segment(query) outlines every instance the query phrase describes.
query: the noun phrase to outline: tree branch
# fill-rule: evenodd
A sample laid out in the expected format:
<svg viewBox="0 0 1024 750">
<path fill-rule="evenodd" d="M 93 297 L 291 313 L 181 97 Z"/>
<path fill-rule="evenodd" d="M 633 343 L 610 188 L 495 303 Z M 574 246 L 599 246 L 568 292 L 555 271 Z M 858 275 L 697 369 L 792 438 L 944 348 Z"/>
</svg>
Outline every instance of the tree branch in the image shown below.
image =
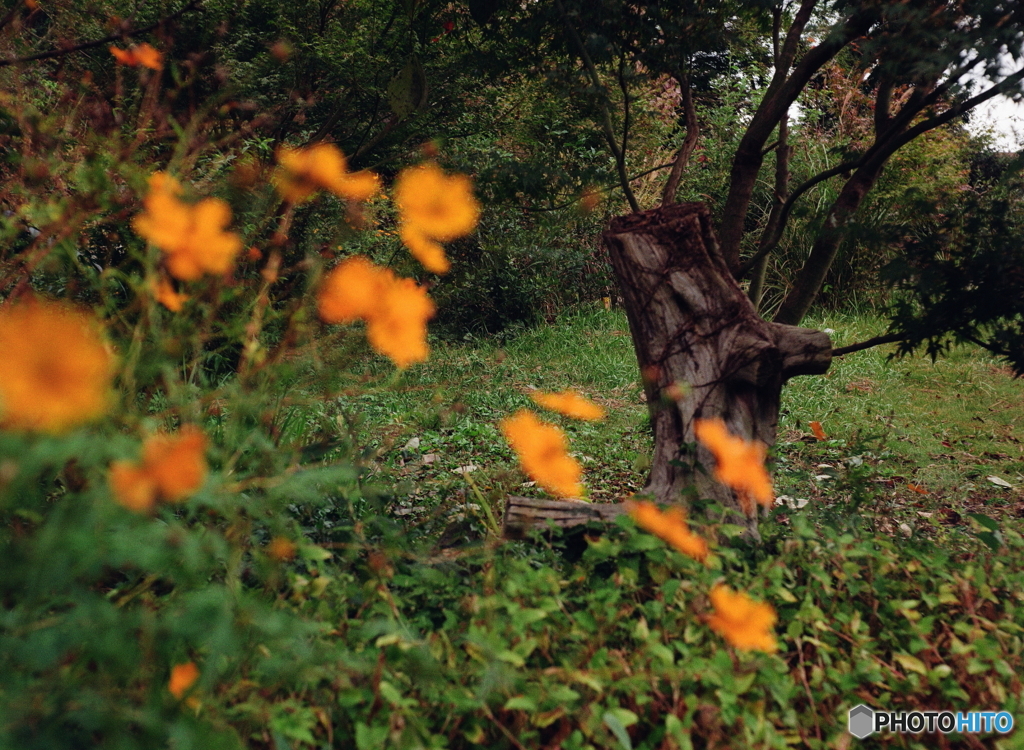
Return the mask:
<svg viewBox="0 0 1024 750">
<path fill-rule="evenodd" d="M 874 347 L 879 345 L 906 340 L 906 336 L 902 334 L 888 334 L 879 336 L 854 344 L 832 349 L 832 358 L 841 356 Z"/>
<path fill-rule="evenodd" d="M 602 97 L 600 104 L 602 115 L 602 129 L 609 147 L 615 159 L 617 171 L 622 189 L 634 213 L 640 211 L 639 205 L 630 187 L 625 168 L 625 155 L 619 148 L 606 97 Z M 600 91 L 605 88 L 596 69 L 577 31 L 570 21 L 561 0 L 556 0 L 556 6 L 571 40 L 576 47 L 585 68 L 595 88 Z"/>
<path fill-rule="evenodd" d="M 681 177 L 698 142 L 699 136 L 699 124 L 693 99 L 689 76 L 684 74 L 677 77 L 681 90 L 684 115 L 687 130 L 686 135 L 674 162 L 667 182 L 663 190 L 662 199 L 662 204 L 667 205 L 676 202 L 676 195 Z"/>
<path fill-rule="evenodd" d="M 187 12 L 199 6 L 203 0 L 189 0 L 191 1 L 174 13 L 159 20 L 145 27 L 132 30 L 123 30 L 115 34 L 99 39 L 64 48 L 51 50 L 23 57 L 0 59 L 0 67 L 58 57 L 108 44 L 122 39 L 134 37 L 148 32 L 171 20 L 175 19 Z"/>
<path fill-rule="evenodd" d="M 806 181 L 796 188 L 783 204 L 780 214 L 779 222 L 770 241 L 763 245 L 736 273 L 737 280 L 743 279 L 760 259 L 766 256 L 776 248 L 788 222 L 789 215 L 796 201 L 808 190 L 823 181 L 842 173 L 859 167 L 863 161 L 863 158 L 855 161 L 845 162 L 822 172 Z"/>
</svg>

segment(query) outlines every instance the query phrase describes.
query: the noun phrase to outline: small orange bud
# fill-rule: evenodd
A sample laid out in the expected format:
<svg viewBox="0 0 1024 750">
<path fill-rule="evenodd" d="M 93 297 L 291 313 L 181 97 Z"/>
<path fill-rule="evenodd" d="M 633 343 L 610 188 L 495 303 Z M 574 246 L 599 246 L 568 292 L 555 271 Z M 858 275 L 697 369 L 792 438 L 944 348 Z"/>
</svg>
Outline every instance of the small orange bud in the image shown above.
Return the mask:
<svg viewBox="0 0 1024 750">
<path fill-rule="evenodd" d="M 173 666 L 168 685 L 168 689 L 175 698 L 180 700 L 199 678 L 200 673 L 197 666 L 191 661 L 186 663 Z"/>
</svg>

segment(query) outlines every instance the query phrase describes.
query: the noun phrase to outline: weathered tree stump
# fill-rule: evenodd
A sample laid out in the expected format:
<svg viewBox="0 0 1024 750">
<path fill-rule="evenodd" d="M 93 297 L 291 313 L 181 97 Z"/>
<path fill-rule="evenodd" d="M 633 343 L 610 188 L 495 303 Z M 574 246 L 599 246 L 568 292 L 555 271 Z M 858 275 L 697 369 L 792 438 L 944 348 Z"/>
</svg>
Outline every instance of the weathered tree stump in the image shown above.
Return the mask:
<svg viewBox="0 0 1024 750">
<path fill-rule="evenodd" d="M 643 492 L 659 502 L 681 502 L 683 490 L 692 486 L 700 497 L 712 499 L 734 512 L 734 522 L 746 526 L 748 536 L 758 539 L 756 516 L 746 516 L 733 492 L 713 479 L 714 460 L 707 449 L 696 443 L 692 424 L 696 418 L 721 418 L 733 434 L 772 445 L 775 441 L 782 384 L 795 375 L 826 373 L 831 362 L 831 340 L 821 331 L 767 322 L 760 317 L 731 274 L 720 253 L 706 205 L 685 202 L 616 218 L 603 236 L 620 287 L 643 380 L 655 441 L 651 472 Z M 687 395 L 678 399 L 680 385 Z"/>
<path fill-rule="evenodd" d="M 569 528 L 585 524 L 591 521 L 611 521 L 626 511 L 622 504 L 598 504 L 575 501 L 565 501 L 509 496 L 506 501 L 503 523 L 503 537 L 510 539 L 523 539 L 532 528 L 545 529 L 549 522 L 561 528 Z"/>
</svg>

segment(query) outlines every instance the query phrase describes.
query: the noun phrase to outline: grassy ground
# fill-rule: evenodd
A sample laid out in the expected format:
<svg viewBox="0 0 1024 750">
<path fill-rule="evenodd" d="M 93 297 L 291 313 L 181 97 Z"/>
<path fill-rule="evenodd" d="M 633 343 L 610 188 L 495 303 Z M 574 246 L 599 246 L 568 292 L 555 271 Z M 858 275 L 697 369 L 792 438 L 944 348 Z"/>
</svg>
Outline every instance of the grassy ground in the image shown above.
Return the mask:
<svg viewBox="0 0 1024 750">
<path fill-rule="evenodd" d="M 593 501 L 616 502 L 642 487 L 651 445 L 627 320 L 621 311 L 588 307 L 563 316 L 555 324 L 533 329 L 503 342 L 473 340 L 460 344 L 435 342 L 430 361 L 389 382 L 383 364 L 370 381 L 386 384 L 336 402 L 356 428 L 358 442 L 373 449 L 368 467 L 371 477 L 398 488 L 392 511 L 411 518 L 461 519 L 468 510 L 482 515 L 469 486 L 471 479 L 498 516 L 505 494 L 541 495 L 520 471 L 496 424 L 519 408 L 532 407 L 530 391 L 575 388 L 607 408 L 608 419 L 596 424 L 549 417 L 563 426 L 585 471 L 585 480 Z M 1022 383 L 997 361 L 974 348 L 961 347 L 934 364 L 924 356 L 890 360 L 892 347 L 881 347 L 838 358 L 827 375 L 797 378 L 784 389 L 775 475 L 777 493 L 804 507 L 852 509 L 860 497 L 869 495 L 884 532 L 933 536 L 968 525 L 967 513 L 981 513 L 997 519 L 1019 516 L 1024 508 L 1024 447 L 1019 439 Z M 835 315 L 809 321 L 807 325 L 830 329 L 836 346 L 852 343 L 879 333 L 881 322 L 869 318 Z M 828 439 L 813 439 L 807 422 L 820 421 Z"/>
</svg>

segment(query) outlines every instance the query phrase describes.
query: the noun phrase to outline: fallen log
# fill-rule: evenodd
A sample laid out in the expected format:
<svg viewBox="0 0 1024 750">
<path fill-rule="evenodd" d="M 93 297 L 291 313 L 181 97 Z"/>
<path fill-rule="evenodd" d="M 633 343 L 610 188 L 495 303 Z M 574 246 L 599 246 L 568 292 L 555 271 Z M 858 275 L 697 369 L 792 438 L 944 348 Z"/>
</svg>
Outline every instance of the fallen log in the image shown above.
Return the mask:
<svg viewBox="0 0 1024 750">
<path fill-rule="evenodd" d="M 591 521 L 611 521 L 626 511 L 623 504 L 592 503 L 579 501 L 565 501 L 507 496 L 503 524 L 503 536 L 508 539 L 523 539 L 532 528 L 544 529 L 548 527 L 549 522 L 557 527 L 566 528 L 583 525 Z"/>
</svg>

